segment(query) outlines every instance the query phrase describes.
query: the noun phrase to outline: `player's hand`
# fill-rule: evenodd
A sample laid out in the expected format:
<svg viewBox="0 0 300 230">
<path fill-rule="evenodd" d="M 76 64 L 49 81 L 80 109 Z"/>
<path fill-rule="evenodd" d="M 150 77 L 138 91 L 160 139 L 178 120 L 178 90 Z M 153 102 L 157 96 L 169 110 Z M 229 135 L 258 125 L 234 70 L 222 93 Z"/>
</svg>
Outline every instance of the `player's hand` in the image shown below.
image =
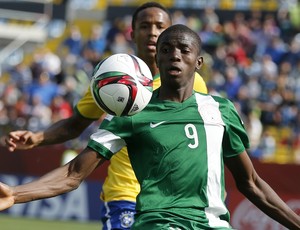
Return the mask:
<svg viewBox="0 0 300 230">
<path fill-rule="evenodd" d="M 12 152 L 17 149 L 21 149 L 25 150 L 26 149 L 30 149 L 37 145 L 37 141 L 33 132 L 25 130 L 17 130 L 19 131 L 14 131 L 9 133 L 5 139 L 5 147 L 11 152 Z"/>
<path fill-rule="evenodd" d="M 0 182 L 0 211 L 9 208 L 14 205 L 14 201 L 13 192 L 12 188 L 5 184 Z"/>
</svg>

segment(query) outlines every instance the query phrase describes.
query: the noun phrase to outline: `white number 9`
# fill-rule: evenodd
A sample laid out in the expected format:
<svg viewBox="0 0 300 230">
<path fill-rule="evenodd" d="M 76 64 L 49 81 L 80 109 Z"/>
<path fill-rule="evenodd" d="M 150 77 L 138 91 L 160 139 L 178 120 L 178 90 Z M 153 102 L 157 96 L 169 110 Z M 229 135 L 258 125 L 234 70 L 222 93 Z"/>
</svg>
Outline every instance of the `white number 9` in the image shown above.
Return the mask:
<svg viewBox="0 0 300 230">
<path fill-rule="evenodd" d="M 185 133 L 187 137 L 188 138 L 194 141 L 192 142 L 194 143 L 191 143 L 187 146 L 192 149 L 197 148 L 199 143 L 198 140 L 198 136 L 196 128 L 193 124 L 187 124 L 185 127 Z"/>
</svg>

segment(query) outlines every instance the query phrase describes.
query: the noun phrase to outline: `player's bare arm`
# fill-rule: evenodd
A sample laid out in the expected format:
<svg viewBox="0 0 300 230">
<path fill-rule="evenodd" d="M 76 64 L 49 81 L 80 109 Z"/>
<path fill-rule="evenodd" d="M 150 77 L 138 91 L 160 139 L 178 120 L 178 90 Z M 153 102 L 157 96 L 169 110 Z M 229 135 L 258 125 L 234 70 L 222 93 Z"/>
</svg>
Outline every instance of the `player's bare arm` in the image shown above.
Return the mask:
<svg viewBox="0 0 300 230">
<path fill-rule="evenodd" d="M 226 165 L 231 172 L 235 180 L 238 189 L 242 193 L 255 205 L 269 216 L 288 228 L 289 229 L 300 229 L 300 217 L 291 210 L 285 203 L 267 183 L 262 179 L 259 176 L 256 172 L 248 155 L 245 150 L 243 153 L 235 157 L 225 159 Z"/>
<path fill-rule="evenodd" d="M 48 145 L 53 144 L 62 143 L 68 140 L 73 139 L 79 136 L 94 120 L 88 119 L 81 116 L 76 113 L 74 113 L 71 118 L 64 119 L 57 122 L 52 125 L 43 132 L 44 134 L 43 140 L 39 145 L 39 146 L 44 145 Z"/>
<path fill-rule="evenodd" d="M 35 200 L 53 197 L 76 189 L 85 178 L 94 170 L 106 160 L 100 156 L 102 155 L 87 147 L 75 158 L 67 164 L 58 168 L 31 182 L 26 184 L 13 187 L 0 183 L 0 211 L 8 208 L 15 204 L 27 202 Z"/>
<path fill-rule="evenodd" d="M 58 121 L 45 130 L 34 133 L 30 131 L 26 130 L 19 130 L 10 132 L 5 139 L 5 145 L 9 151 L 13 152 L 17 149 L 30 149 L 39 146 L 45 145 L 56 144 L 61 143 L 79 136 L 83 131 L 86 128 L 93 122 L 93 120 L 84 118 L 75 113 L 72 117 Z"/>
<path fill-rule="evenodd" d="M 6 209 L 10 207 L 14 204 L 13 193 L 13 189 L 7 185 L 0 182 L 0 210 L 2 210 Z"/>
</svg>

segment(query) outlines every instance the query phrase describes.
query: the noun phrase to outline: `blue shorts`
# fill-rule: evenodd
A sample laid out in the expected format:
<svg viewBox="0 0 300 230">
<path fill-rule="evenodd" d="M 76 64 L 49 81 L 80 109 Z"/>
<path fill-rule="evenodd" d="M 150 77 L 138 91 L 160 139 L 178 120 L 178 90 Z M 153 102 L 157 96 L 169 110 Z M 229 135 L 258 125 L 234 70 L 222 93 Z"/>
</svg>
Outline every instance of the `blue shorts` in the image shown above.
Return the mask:
<svg viewBox="0 0 300 230">
<path fill-rule="evenodd" d="M 134 221 L 134 216 L 136 212 L 135 209 L 136 202 L 125 201 L 121 200 L 123 201 L 118 201 L 104 202 L 104 205 L 101 211 L 101 219 L 103 226 L 103 230 L 129 230 Z"/>
</svg>

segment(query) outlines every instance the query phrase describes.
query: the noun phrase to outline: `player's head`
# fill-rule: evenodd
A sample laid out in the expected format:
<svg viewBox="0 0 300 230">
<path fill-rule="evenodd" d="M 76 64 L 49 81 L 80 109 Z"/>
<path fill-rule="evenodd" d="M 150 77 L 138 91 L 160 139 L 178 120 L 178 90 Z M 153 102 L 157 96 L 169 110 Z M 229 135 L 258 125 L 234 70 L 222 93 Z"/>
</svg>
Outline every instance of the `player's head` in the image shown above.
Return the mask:
<svg viewBox="0 0 300 230">
<path fill-rule="evenodd" d="M 176 24 L 167 28 L 166 30 L 162 32 L 158 39 L 157 44 L 158 47 L 162 42 L 167 42 L 169 38 L 170 39 L 175 40 L 179 42 L 183 42 L 186 38 L 190 38 L 191 42 L 192 42 L 196 49 L 192 51 L 195 51 L 197 55 L 200 55 L 201 51 L 202 42 L 201 39 L 197 33 L 188 27 L 184 25 L 180 24 Z"/>
<path fill-rule="evenodd" d="M 177 24 L 170 27 L 163 31 L 159 37 L 157 43 L 157 50 L 156 61 L 160 71 L 162 84 L 168 80 L 170 84 L 183 85 L 188 83 L 192 86 L 195 71 L 199 70 L 203 62 L 203 57 L 200 56 L 201 52 L 201 40 L 197 33 L 188 27 L 184 25 Z"/>
<path fill-rule="evenodd" d="M 136 9 L 133 15 L 132 20 L 132 31 L 131 36 L 133 41 L 136 45 L 137 49 L 137 56 L 143 59 L 146 63 L 150 61 L 154 62 L 154 59 L 156 51 L 156 44 L 159 34 L 167 28 L 172 24 L 171 20 L 171 16 L 167 9 L 159 3 L 153 2 L 149 2 L 142 5 Z"/>
<path fill-rule="evenodd" d="M 167 15 L 171 23 L 171 16 L 169 12 L 164 6 L 159 3 L 155 2 L 148 2 L 144 4 L 143 4 L 136 9 L 132 17 L 132 29 L 134 30 L 136 26 L 136 22 L 139 14 L 140 12 L 149 8 L 157 8 L 165 12 Z"/>
</svg>

